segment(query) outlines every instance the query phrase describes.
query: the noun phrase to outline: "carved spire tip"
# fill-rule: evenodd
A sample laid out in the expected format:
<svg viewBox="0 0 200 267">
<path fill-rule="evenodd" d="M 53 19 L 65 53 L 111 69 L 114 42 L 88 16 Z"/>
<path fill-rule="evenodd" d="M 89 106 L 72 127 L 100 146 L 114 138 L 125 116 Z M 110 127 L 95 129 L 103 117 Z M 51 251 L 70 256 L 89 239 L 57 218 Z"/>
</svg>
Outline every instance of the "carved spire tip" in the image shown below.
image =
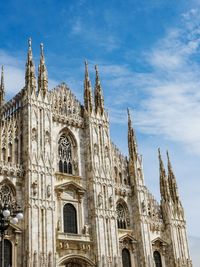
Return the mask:
<svg viewBox="0 0 200 267">
<path fill-rule="evenodd" d="M 42 53 L 44 48 L 44 47 L 43 43 L 40 43 L 40 48 Z"/>
<path fill-rule="evenodd" d="M 98 74 L 98 65 L 95 65 L 96 74 Z"/>
<path fill-rule="evenodd" d="M 166 153 L 168 161 L 170 161 L 169 153 L 167 149 Z"/>
<path fill-rule="evenodd" d="M 28 45 L 29 49 L 31 49 L 32 43 L 32 39 L 30 37 L 28 40 Z"/>
</svg>

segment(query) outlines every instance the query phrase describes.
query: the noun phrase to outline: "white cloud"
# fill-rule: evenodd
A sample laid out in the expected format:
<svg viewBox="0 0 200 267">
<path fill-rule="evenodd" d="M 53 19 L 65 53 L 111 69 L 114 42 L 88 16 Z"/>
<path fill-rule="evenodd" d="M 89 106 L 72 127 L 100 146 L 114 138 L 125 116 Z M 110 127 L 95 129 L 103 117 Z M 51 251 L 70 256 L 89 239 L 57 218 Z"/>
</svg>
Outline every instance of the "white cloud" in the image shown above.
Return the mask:
<svg viewBox="0 0 200 267">
<path fill-rule="evenodd" d="M 156 159 L 152 160 L 152 155 L 156 153 L 156 148 L 161 145 L 164 149 L 169 148 L 173 151 L 172 155 L 176 155 L 176 159 L 173 161 L 178 181 L 179 189 L 185 209 L 188 231 L 192 235 L 199 236 L 199 202 L 200 204 L 199 179 L 200 141 L 200 67 L 198 53 L 199 55 L 200 35 L 200 11 L 196 9 L 182 15 L 182 21 L 178 28 L 168 30 L 165 37 L 160 40 L 157 44 L 144 54 L 144 58 L 150 70 L 148 73 L 137 73 L 131 69 L 128 65 L 111 65 L 104 63 L 100 64 L 99 68 L 102 73 L 102 81 L 104 84 L 104 94 L 109 94 L 105 98 L 108 102 L 109 106 L 111 122 L 115 123 L 126 124 L 127 120 L 125 110 L 127 106 L 133 108 L 134 112 L 133 115 L 135 128 L 145 135 L 148 140 L 140 142 L 139 147 L 143 149 L 145 172 L 146 179 L 151 188 L 157 188 L 152 191 L 158 196 L 158 169 L 156 163 Z M 195 267 L 199 266 L 200 258 L 199 259 L 200 238 L 190 238 L 190 248 L 191 254 Z M 156 144 L 150 144 L 156 140 Z M 156 137 L 151 139 L 152 136 Z"/>
<path fill-rule="evenodd" d="M 169 29 L 165 37 L 159 41 L 156 45 L 144 54 L 145 61 L 151 69 L 151 73 L 137 73 L 131 70 L 128 65 L 111 65 L 101 64 L 102 74 L 105 85 L 112 97 L 108 98 L 112 118 L 120 123 L 124 121 L 118 111 L 114 116 L 111 110 L 122 110 L 127 106 L 132 107 L 136 106 L 135 116 L 136 124 L 141 132 L 148 134 L 163 135 L 166 139 L 183 144 L 187 149 L 200 155 L 200 140 L 199 136 L 200 128 L 200 66 L 195 58 L 199 51 L 200 37 L 200 26 L 199 28 L 200 19 L 199 12 L 193 10 L 183 15 L 183 19 L 180 28 Z"/>
</svg>

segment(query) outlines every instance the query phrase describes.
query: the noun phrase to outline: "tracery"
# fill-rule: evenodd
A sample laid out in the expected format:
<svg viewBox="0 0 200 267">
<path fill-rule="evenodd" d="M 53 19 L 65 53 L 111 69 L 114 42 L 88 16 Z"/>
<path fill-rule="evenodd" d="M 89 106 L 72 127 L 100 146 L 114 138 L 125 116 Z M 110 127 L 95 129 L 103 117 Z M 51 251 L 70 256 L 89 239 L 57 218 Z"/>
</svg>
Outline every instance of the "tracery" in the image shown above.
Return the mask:
<svg viewBox="0 0 200 267">
<path fill-rule="evenodd" d="M 71 143 L 69 139 L 66 135 L 61 135 L 60 139 L 59 140 L 58 148 L 59 166 L 59 172 L 72 174 L 72 152 Z"/>
</svg>

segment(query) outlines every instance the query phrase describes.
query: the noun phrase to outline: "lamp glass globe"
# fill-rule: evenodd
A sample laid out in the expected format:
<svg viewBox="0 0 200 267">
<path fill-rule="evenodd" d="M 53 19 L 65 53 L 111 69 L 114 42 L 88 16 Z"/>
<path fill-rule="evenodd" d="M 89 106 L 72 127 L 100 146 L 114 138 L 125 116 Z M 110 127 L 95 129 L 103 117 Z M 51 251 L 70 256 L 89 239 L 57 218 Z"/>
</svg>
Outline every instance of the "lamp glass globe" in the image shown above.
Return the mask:
<svg viewBox="0 0 200 267">
<path fill-rule="evenodd" d="M 6 210 L 3 210 L 3 216 L 7 218 L 8 217 L 10 216 L 10 211 L 8 209 L 4 209 Z"/>
<path fill-rule="evenodd" d="M 23 218 L 23 213 L 19 212 L 16 216 L 18 220 L 22 220 Z"/>
<path fill-rule="evenodd" d="M 11 223 L 13 224 L 17 224 L 18 223 L 18 219 L 19 218 L 15 217 L 11 219 Z"/>
</svg>

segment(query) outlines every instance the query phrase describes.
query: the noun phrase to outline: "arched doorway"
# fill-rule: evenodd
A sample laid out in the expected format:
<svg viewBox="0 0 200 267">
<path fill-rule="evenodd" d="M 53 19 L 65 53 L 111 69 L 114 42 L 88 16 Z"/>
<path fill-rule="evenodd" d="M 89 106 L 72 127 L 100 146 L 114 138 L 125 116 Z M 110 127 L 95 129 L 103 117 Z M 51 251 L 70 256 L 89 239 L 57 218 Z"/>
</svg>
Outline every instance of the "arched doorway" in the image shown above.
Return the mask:
<svg viewBox="0 0 200 267">
<path fill-rule="evenodd" d="M 59 266 L 66 267 L 93 267 L 95 266 L 94 262 L 93 262 L 89 259 L 85 257 L 80 255 L 81 256 L 73 255 L 69 255 L 71 256 L 67 256 L 64 260 L 64 258 L 60 261 Z"/>
<path fill-rule="evenodd" d="M 72 263 L 74 262 L 70 263 L 70 262 L 66 264 L 65 267 L 82 267 L 82 265 L 78 263 Z"/>
<path fill-rule="evenodd" d="M 12 265 L 12 244 L 9 240 L 5 239 L 4 242 L 4 266 L 2 267 L 11 267 Z M 0 243 L 0 259 L 2 259 L 2 240 Z"/>
<path fill-rule="evenodd" d="M 123 267 L 131 267 L 131 262 L 130 253 L 128 249 L 123 249 L 122 252 L 122 259 Z"/>
</svg>

